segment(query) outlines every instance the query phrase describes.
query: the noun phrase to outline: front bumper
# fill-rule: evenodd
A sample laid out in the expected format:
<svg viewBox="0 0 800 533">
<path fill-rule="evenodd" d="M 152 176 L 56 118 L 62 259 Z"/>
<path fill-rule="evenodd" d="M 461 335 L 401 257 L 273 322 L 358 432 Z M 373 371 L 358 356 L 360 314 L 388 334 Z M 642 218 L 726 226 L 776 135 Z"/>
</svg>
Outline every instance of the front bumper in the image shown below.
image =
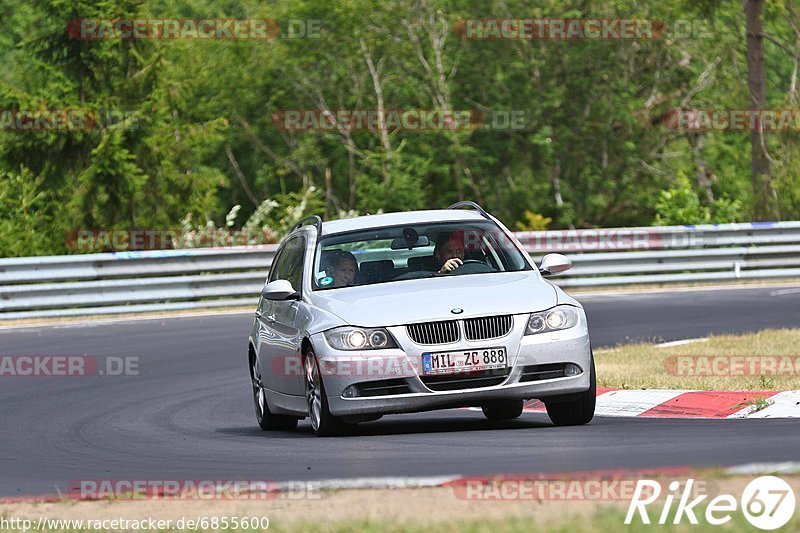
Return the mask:
<svg viewBox="0 0 800 533">
<path fill-rule="evenodd" d="M 567 330 L 528 336 L 523 335 L 528 315 L 515 315 L 511 332 L 502 338 L 482 341 L 460 341 L 451 345 L 423 346 L 414 344 L 406 333 L 405 325 L 388 328 L 398 342 L 399 349 L 357 352 L 337 351 L 327 343 L 323 334 L 313 335 L 312 341 L 316 351 L 331 413 L 336 416 L 373 415 L 422 411 L 452 407 L 473 406 L 491 400 L 544 398 L 584 392 L 590 387 L 591 349 L 585 315 L 580 309 L 580 319 L 576 326 Z M 505 378 L 495 379 L 492 385 L 450 390 L 433 390 L 426 385 L 421 376 L 421 354 L 427 351 L 473 350 L 504 346 L 509 356 L 509 371 Z M 584 371 L 576 376 L 530 381 L 521 381 L 524 369 L 542 365 L 552 365 L 558 363 L 575 363 Z M 343 393 L 348 386 L 368 387 L 374 383 L 384 383 L 388 380 L 395 384 L 402 384 L 400 393 L 353 397 L 344 397 Z"/>
</svg>

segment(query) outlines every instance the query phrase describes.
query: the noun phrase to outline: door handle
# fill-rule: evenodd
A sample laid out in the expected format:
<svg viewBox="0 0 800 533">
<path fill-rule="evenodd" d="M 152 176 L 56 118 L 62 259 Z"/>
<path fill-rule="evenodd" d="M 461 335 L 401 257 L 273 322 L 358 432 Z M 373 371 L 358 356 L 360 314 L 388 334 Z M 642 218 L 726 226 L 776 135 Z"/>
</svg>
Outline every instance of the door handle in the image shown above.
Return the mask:
<svg viewBox="0 0 800 533">
<path fill-rule="evenodd" d="M 269 322 L 275 322 L 275 315 L 273 314 L 269 315 L 265 315 L 259 311 L 255 311 L 255 315 L 257 318 L 265 320 Z"/>
</svg>

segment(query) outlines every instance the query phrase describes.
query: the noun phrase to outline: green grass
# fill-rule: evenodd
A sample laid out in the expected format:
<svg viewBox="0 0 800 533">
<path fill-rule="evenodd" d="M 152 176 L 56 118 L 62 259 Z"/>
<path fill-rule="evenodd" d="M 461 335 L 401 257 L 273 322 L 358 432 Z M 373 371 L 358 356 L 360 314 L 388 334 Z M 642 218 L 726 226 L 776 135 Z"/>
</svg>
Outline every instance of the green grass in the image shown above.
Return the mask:
<svg viewBox="0 0 800 533">
<path fill-rule="evenodd" d="M 630 389 L 652 389 L 656 388 L 677 389 L 757 391 L 762 390 L 800 390 L 800 329 L 763 330 L 752 334 L 711 336 L 708 341 L 664 348 L 648 343 L 633 344 L 595 351 L 598 380 L 598 385 L 602 387 Z M 687 356 L 713 357 L 748 356 L 786 356 L 780 361 L 792 363 L 791 370 L 784 364 L 780 376 L 768 371 L 763 373 L 746 371 L 746 375 L 729 375 L 725 372 L 707 371 L 699 366 L 692 367 L 689 372 L 677 370 L 676 361 L 688 361 Z"/>
</svg>

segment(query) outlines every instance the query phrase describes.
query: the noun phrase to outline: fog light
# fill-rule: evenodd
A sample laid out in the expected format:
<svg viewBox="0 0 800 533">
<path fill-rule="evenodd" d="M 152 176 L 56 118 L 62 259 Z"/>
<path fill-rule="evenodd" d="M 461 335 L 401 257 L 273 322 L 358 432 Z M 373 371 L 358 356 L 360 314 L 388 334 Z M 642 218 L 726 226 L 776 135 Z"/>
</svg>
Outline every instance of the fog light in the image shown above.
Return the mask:
<svg viewBox="0 0 800 533">
<path fill-rule="evenodd" d="M 351 385 L 344 389 L 342 396 L 345 398 L 354 398 L 359 396 L 359 392 L 357 387 L 353 385 Z"/>
<path fill-rule="evenodd" d="M 565 376 L 570 377 L 578 376 L 582 373 L 582 369 L 577 365 L 571 363 L 565 364 L 564 372 Z"/>
</svg>

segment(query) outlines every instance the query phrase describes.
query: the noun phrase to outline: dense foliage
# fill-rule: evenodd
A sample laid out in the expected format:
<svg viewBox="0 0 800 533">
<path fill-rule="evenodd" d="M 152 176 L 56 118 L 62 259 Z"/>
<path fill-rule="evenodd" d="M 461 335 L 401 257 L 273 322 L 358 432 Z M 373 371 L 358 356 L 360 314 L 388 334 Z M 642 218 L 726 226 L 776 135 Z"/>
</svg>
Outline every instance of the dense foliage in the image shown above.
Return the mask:
<svg viewBox="0 0 800 533">
<path fill-rule="evenodd" d="M 747 47 L 742 2 L 679 1 L 357 0 L 0 0 L 0 111 L 78 109 L 117 117 L 93 128 L 20 131 L 0 127 L 0 256 L 68 252 L 64 236 L 76 230 L 99 228 L 267 228 L 276 237 L 303 214 L 324 213 L 328 219 L 358 213 L 445 206 L 460 199 L 475 199 L 512 227 L 526 229 L 713 222 L 800 217 L 800 146 L 796 130 L 764 135 L 776 205 L 772 212 L 755 211 L 749 131 L 684 132 L 669 128 L 664 119 L 672 109 L 747 109 L 749 105 Z M 524 111 L 524 129 L 369 130 L 287 131 L 276 126 L 273 114 L 288 110 L 431 110 Z M 622 40 L 488 40 L 464 38 L 462 19 L 499 18 L 659 19 L 669 27 L 688 20 L 703 31 L 670 38 Z M 282 33 L 272 40 L 80 40 L 67 28 L 74 19 L 274 18 Z M 797 108 L 800 19 L 792 3 L 777 0 L 764 5 L 766 96 L 770 109 Z M 309 38 L 288 30 L 299 21 L 319 21 L 320 30 Z"/>
</svg>

